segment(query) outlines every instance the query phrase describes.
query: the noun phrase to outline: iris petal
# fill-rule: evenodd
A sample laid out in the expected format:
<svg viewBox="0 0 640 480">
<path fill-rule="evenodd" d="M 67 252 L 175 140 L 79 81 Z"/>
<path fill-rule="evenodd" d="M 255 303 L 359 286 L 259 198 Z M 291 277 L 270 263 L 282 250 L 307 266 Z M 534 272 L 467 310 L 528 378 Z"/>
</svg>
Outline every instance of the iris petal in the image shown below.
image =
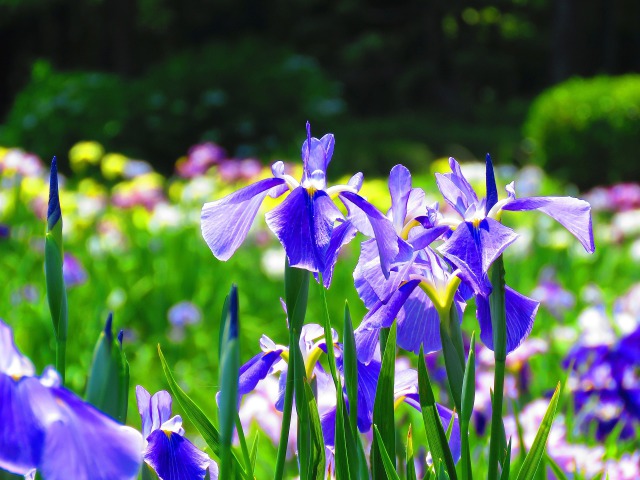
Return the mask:
<svg viewBox="0 0 640 480">
<path fill-rule="evenodd" d="M 337 261 L 339 252 L 342 247 L 350 242 L 356 235 L 357 231 L 354 225 L 348 220 L 346 220 L 338 225 L 333 231 L 329 245 L 326 254 L 326 259 L 323 274 L 323 283 L 325 288 L 329 288 L 332 278 L 335 265 Z"/>
<path fill-rule="evenodd" d="M 283 350 L 281 349 L 258 354 L 251 359 L 240 368 L 239 375 L 238 395 L 244 395 L 252 391 L 256 386 L 258 382 L 266 377 L 274 363 L 278 361 Z"/>
<path fill-rule="evenodd" d="M 46 390 L 36 378 L 24 377 L 17 381 L 8 375 L 0 374 L 0 416 L 2 423 L 0 427 L 0 468 L 10 472 L 23 475 L 35 468 L 41 456 L 44 439 L 44 430 L 33 414 L 30 405 L 30 396 L 35 395 L 46 394 Z"/>
<path fill-rule="evenodd" d="M 41 396 L 30 399 L 38 417 L 45 422 L 47 432 L 45 446 L 39 468 L 46 480 L 90 479 L 94 480 L 131 479 L 137 478 L 142 459 L 143 438 L 140 433 L 131 428 L 119 424 L 73 394 L 62 388 L 44 388 Z"/>
<path fill-rule="evenodd" d="M 145 438 L 154 430 L 158 429 L 165 422 L 171 417 L 172 403 L 172 399 L 170 395 L 167 391 L 160 391 L 151 396 L 147 390 L 139 384 L 136 388 L 136 396 L 138 408 L 141 417 L 142 429 L 142 433 Z"/>
<path fill-rule="evenodd" d="M 228 260 L 239 247 L 245 239 L 261 205 L 271 188 L 284 184 L 286 180 L 279 178 L 269 178 L 243 188 L 219 200 L 205 204 L 202 209 L 201 216 L 201 230 L 204 238 L 215 257 L 224 261 Z"/>
<path fill-rule="evenodd" d="M 358 195 L 350 192 L 343 192 L 339 195 L 349 210 L 349 218 L 353 220 L 355 226 L 365 235 L 375 237 L 378 247 L 381 267 L 384 275 L 388 278 L 391 267 L 395 263 L 405 262 L 411 258 L 413 251 L 410 245 L 400 238 L 396 232 L 391 222 L 380 212 L 375 207 Z M 356 213 L 359 209 L 364 215 Z"/>
<path fill-rule="evenodd" d="M 487 277 L 487 272 L 491 265 L 506 248 L 517 239 L 518 235 L 511 229 L 490 218 L 485 218 L 479 222 L 477 227 L 471 222 L 464 222 L 459 225 L 449 239 L 437 249 L 443 254 L 443 256 L 461 270 L 463 278 L 471 284 L 477 294 L 488 295 L 491 291 L 491 287 Z"/>
<path fill-rule="evenodd" d="M 148 444 L 145 454 L 145 460 L 155 471 L 161 480 L 187 480 L 204 479 L 210 463 L 210 458 L 196 447 L 186 438 L 178 434 L 161 430 L 155 430 L 148 438 Z"/>
<path fill-rule="evenodd" d="M 291 266 L 306 269 L 312 272 L 323 271 L 335 221 L 344 218 L 340 212 L 325 192 L 319 190 L 311 193 L 302 187 L 297 187 L 281 204 L 266 215 L 266 220 L 269 227 L 279 239 L 285 250 Z"/>
<path fill-rule="evenodd" d="M 0 351 L 3 355 L 0 355 L 0 373 L 4 373 L 8 375 L 23 376 L 32 376 L 36 373 L 31 361 L 19 351 L 14 341 L 14 337 L 12 329 L 0 319 Z"/>
<path fill-rule="evenodd" d="M 393 224 L 397 232 L 403 228 L 407 212 L 407 204 L 411 190 L 411 175 L 408 169 L 402 165 L 396 165 L 391 169 L 388 182 L 392 205 L 391 208 Z"/>
<path fill-rule="evenodd" d="M 357 352 L 359 361 L 365 363 L 369 363 L 374 356 L 377 343 L 378 332 L 380 328 L 385 328 L 391 325 L 409 296 L 419 284 L 419 280 L 411 280 L 403 285 L 396 291 L 385 301 L 380 301 L 372 308 L 369 311 L 358 328 L 354 331 Z"/>
<path fill-rule="evenodd" d="M 478 198 L 475 192 L 467 180 L 462 174 L 460 166 L 454 158 L 449 158 L 449 164 L 452 172 L 444 174 L 436 174 L 436 182 L 441 193 L 450 206 L 456 210 L 463 218 L 467 210 L 470 205 L 478 203 Z"/>
<path fill-rule="evenodd" d="M 557 221 L 579 240 L 587 252 L 593 253 L 595 249 L 592 227 L 591 208 L 588 202 L 572 197 L 533 197 L 525 198 L 515 199 L 506 204 L 502 209 L 512 211 L 520 211 L 537 210 L 543 212 Z"/>
<path fill-rule="evenodd" d="M 420 346 L 424 345 L 424 354 L 433 352 L 441 349 L 439 329 L 439 317 L 437 311 L 428 297 L 422 289 L 416 288 L 409 296 L 397 315 L 398 333 L 397 344 L 405 350 L 419 353 Z"/>
<path fill-rule="evenodd" d="M 506 327 L 507 342 L 506 349 L 507 354 L 516 349 L 527 337 L 530 333 L 533 326 L 536 314 L 540 303 L 531 299 L 506 286 L 505 293 Z M 481 339 L 488 348 L 493 350 L 493 333 L 489 302 L 487 297 L 476 295 L 477 315 L 481 330 Z"/>
</svg>

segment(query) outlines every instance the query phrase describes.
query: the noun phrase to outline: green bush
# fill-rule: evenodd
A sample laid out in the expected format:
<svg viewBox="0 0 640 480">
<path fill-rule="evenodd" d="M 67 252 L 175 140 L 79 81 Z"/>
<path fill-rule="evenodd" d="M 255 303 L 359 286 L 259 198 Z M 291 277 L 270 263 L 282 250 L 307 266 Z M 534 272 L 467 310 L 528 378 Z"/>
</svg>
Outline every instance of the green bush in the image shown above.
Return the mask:
<svg viewBox="0 0 640 480">
<path fill-rule="evenodd" d="M 270 45 L 260 40 L 247 39 L 234 44 L 216 43 L 174 56 L 153 68 L 132 86 L 133 92 L 131 136 L 128 142 L 144 147 L 147 158 L 167 158 L 173 162 L 189 146 L 202 140 L 210 140 L 235 149 L 244 155 L 276 151 L 282 147 L 279 142 L 293 138 L 297 150 L 307 119 L 316 125 L 315 134 L 321 133 L 318 129 L 324 121 L 332 117 L 343 109 L 336 85 L 327 79 L 323 72 L 313 59 L 294 54 L 288 49 Z"/>
<path fill-rule="evenodd" d="M 530 109 L 524 129 L 524 133 L 531 148 L 532 159 L 548 171 L 574 183 L 583 189 L 595 185 L 639 178 L 640 126 L 640 75 L 626 75 L 618 77 L 603 76 L 590 79 L 575 78 L 548 89 L 535 100 Z"/>
<path fill-rule="evenodd" d="M 249 155 L 298 151 L 306 120 L 313 122 L 315 134 L 323 133 L 332 119 L 344 109 L 337 84 L 329 80 L 313 59 L 295 54 L 288 49 L 249 39 L 232 44 L 218 43 L 174 55 L 151 69 L 139 78 L 127 81 L 115 75 L 83 72 L 55 72 L 49 64 L 41 61 L 34 65 L 31 81 L 17 97 L 0 131 L 0 145 L 19 146 L 47 158 L 55 154 L 65 156 L 72 145 L 81 140 L 97 140 L 107 149 L 151 160 L 163 171 L 172 171 L 174 162 L 192 145 L 203 140 L 215 141 L 229 148 L 232 155 Z"/>
<path fill-rule="evenodd" d="M 128 117 L 128 105 L 124 81 L 117 76 L 108 74 L 84 72 L 55 72 L 49 63 L 41 60 L 33 65 L 30 83 L 18 94 L 4 124 L 0 126 L 0 145 L 9 146 L 19 146 L 35 152 L 43 158 L 50 159 L 53 155 L 66 156 L 71 146 L 79 141 L 90 139 L 111 146 L 121 135 Z"/>
</svg>

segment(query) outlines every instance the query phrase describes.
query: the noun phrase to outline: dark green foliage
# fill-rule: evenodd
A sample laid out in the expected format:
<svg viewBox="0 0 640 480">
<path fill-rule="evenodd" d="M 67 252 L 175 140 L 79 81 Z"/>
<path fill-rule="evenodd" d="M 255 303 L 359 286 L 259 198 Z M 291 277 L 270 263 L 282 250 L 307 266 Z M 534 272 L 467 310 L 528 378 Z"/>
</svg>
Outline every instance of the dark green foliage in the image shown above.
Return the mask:
<svg viewBox="0 0 640 480">
<path fill-rule="evenodd" d="M 57 72 L 46 61 L 38 61 L 33 65 L 30 83 L 17 95 L 4 124 L 0 126 L 0 143 L 10 146 L 18 146 L 35 152 L 44 158 L 49 158 L 53 155 L 58 155 L 64 158 L 72 145 L 81 140 L 93 140 L 115 147 L 126 126 L 130 111 L 128 105 L 126 83 L 118 76 L 109 74 L 88 72 Z"/>
<path fill-rule="evenodd" d="M 186 153 L 188 146 L 204 140 L 216 141 L 230 148 L 229 155 L 250 156 L 259 153 L 287 150 L 290 145 L 281 145 L 285 139 L 298 147 L 306 119 L 321 125 L 344 109 L 336 84 L 328 80 L 316 62 L 308 57 L 294 54 L 287 48 L 273 46 L 261 40 L 248 39 L 235 43 L 217 43 L 179 53 L 152 67 L 141 77 L 127 82 L 118 76 L 86 72 L 57 73 L 47 62 L 38 62 L 34 65 L 31 81 L 17 97 L 4 125 L 0 129 L 0 144 L 16 145 L 46 157 L 54 153 L 64 156 L 73 144 L 82 140 L 97 140 L 109 150 L 150 159 L 169 172 L 175 160 Z"/>
<path fill-rule="evenodd" d="M 638 180 L 640 174 L 635 159 L 640 148 L 640 75 L 628 75 L 617 77 L 602 76 L 590 79 L 575 78 L 551 88 L 539 96 L 531 108 L 523 131 L 531 143 L 532 158 L 547 171 L 562 177 L 584 188 L 600 184 L 634 179 Z"/>
</svg>

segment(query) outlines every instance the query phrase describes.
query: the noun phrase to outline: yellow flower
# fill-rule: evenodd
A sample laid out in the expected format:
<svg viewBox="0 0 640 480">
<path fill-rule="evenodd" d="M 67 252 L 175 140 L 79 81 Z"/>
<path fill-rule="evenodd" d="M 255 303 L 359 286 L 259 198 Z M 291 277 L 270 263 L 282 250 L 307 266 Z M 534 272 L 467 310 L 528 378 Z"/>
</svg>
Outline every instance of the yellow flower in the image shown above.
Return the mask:
<svg viewBox="0 0 640 480">
<path fill-rule="evenodd" d="M 104 150 L 101 144 L 93 141 L 83 141 L 74 145 L 69 152 L 69 156 L 71 167 L 74 171 L 81 171 L 88 165 L 96 165 L 104 155 Z"/>
<path fill-rule="evenodd" d="M 128 159 L 127 157 L 121 154 L 117 153 L 108 153 L 103 157 L 100 165 L 102 174 L 105 178 L 109 180 L 113 180 L 119 177 L 123 176 Z"/>
</svg>

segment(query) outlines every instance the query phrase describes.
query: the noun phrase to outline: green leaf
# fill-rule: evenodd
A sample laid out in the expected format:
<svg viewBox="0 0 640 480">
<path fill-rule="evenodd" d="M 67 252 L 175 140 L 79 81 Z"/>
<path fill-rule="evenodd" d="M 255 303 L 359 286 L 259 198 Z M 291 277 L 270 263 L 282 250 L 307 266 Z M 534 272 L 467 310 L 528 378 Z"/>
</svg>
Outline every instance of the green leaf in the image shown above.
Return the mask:
<svg viewBox="0 0 640 480">
<path fill-rule="evenodd" d="M 391 459 L 389 455 L 385 446 L 385 443 L 379 430 L 377 425 L 374 422 L 374 432 L 375 434 L 374 441 L 378 447 L 380 454 L 382 464 L 386 475 L 379 478 L 395 480 L 400 480 L 400 478 L 396 471 L 395 464 Z"/>
<path fill-rule="evenodd" d="M 211 450 L 216 456 L 220 457 L 220 435 L 218 431 L 201 409 L 182 389 L 177 383 L 162 353 L 160 345 L 158 345 L 158 352 L 164 373 L 173 396 L 178 402 L 180 406 L 188 418 L 192 422 Z M 232 455 L 234 456 L 236 465 L 243 477 L 250 480 L 253 480 L 242 468 L 240 464 L 235 457 L 235 453 L 232 450 Z"/>
<path fill-rule="evenodd" d="M 503 462 L 501 466 L 502 467 L 502 471 L 500 479 L 503 480 L 509 480 L 510 472 L 511 458 L 512 442 L 510 437 L 506 450 L 506 453 Z"/>
<path fill-rule="evenodd" d="M 365 454 L 360 435 L 358 433 L 357 419 L 358 395 L 358 379 L 357 358 L 354 331 L 348 304 L 349 303 L 345 302 L 343 344 L 343 372 L 347 396 L 349 400 L 348 423 L 348 427 L 356 450 L 355 454 L 352 453 L 350 442 L 347 442 L 349 454 L 350 464 L 355 466 L 351 468 L 352 476 L 361 480 L 369 480 L 369 474 Z M 357 476 L 353 474 L 357 472 Z"/>
<path fill-rule="evenodd" d="M 287 309 L 289 328 L 289 350 L 290 348 L 288 375 L 295 379 L 296 364 L 301 355 L 295 355 L 295 351 L 299 352 L 298 343 L 307 307 L 309 284 L 309 272 L 305 270 L 291 267 L 287 259 L 285 263 L 285 301 Z M 286 384 L 284 401 L 282 426 L 276 461 L 275 480 L 283 479 L 287 450 L 295 386 L 296 381 L 288 381 Z"/>
<path fill-rule="evenodd" d="M 158 476 L 157 475 L 149 465 L 145 462 L 142 463 L 141 474 L 141 479 L 144 480 L 158 480 Z"/>
<path fill-rule="evenodd" d="M 518 407 L 517 402 L 514 398 L 511 402 L 516 428 L 517 435 L 518 437 L 519 445 L 523 446 L 525 445 L 524 440 L 524 431 L 520 421 L 520 413 Z M 524 462 L 525 456 L 526 458 L 526 453 L 524 448 L 520 448 L 519 455 L 521 461 Z"/>
<path fill-rule="evenodd" d="M 56 369 L 60 375 L 62 383 L 64 384 L 66 373 L 66 347 L 68 331 L 68 315 L 67 296 L 63 273 L 63 263 L 61 239 L 57 240 L 53 232 L 48 232 L 45 237 L 45 279 L 48 303 L 52 320 L 53 328 L 56 340 Z M 61 230 L 62 221 L 60 220 L 53 231 Z"/>
<path fill-rule="evenodd" d="M 345 427 L 349 425 L 345 422 L 346 409 L 344 407 L 344 399 L 341 401 L 342 393 L 340 389 L 336 391 L 337 399 L 335 425 L 334 443 L 335 453 L 335 475 L 337 480 L 349 480 L 351 477 L 349 465 L 349 457 L 347 447 L 347 443 Z M 355 459 L 357 462 L 357 457 Z"/>
<path fill-rule="evenodd" d="M 358 389 L 357 356 L 354 333 L 349 307 L 347 302 L 345 302 L 344 319 L 343 348 L 343 367 L 346 390 L 349 401 L 349 421 L 353 432 L 357 432 L 357 407 Z"/>
<path fill-rule="evenodd" d="M 382 358 L 382 362 L 376 390 L 373 413 L 373 423 L 380 427 L 380 438 L 384 444 L 379 443 L 378 436 L 374 436 L 371 452 L 371 461 L 373 480 L 386 479 L 385 473 L 386 469 L 381 458 L 381 452 L 384 448 L 387 452 L 391 452 L 394 458 L 390 460 L 395 471 L 395 451 L 394 390 L 397 324 L 394 323 L 389 332 Z"/>
<path fill-rule="evenodd" d="M 255 468 L 259 443 L 259 438 L 260 432 L 258 431 L 255 436 L 252 445 L 250 453 L 250 461 L 251 469 L 255 471 Z"/>
<path fill-rule="evenodd" d="M 419 392 L 421 409 L 429 447 L 435 465 L 441 460 L 449 476 L 453 480 L 457 479 L 454 461 L 448 444 L 443 426 L 436 405 L 425 362 L 423 347 L 421 347 L 418 364 L 418 372 Z"/>
<path fill-rule="evenodd" d="M 99 336 L 94 352 L 85 396 L 86 400 L 100 410 L 115 418 L 123 425 L 126 421 L 128 402 L 129 367 L 120 342 L 113 337 L 112 324 L 112 314 L 109 314 L 105 327 Z"/>
<path fill-rule="evenodd" d="M 492 403 L 492 412 L 489 457 L 489 471 L 488 476 L 489 480 L 494 480 L 498 478 L 498 466 L 506 445 L 506 440 L 502 423 L 503 399 L 506 353 L 506 335 L 505 284 L 505 274 L 503 258 L 501 254 L 494 262 L 489 271 L 489 276 L 493 289 L 489 297 L 490 310 L 493 336 L 495 367 L 494 374 L 494 397 Z"/>
<path fill-rule="evenodd" d="M 234 426 L 237 415 L 239 370 L 240 366 L 239 338 L 238 333 L 239 329 L 238 300 L 237 287 L 233 285 L 230 292 L 227 313 L 222 327 L 223 333 L 221 337 L 219 370 L 220 390 L 218 401 L 220 427 L 220 476 L 228 479 L 232 471 L 232 445 Z"/>
<path fill-rule="evenodd" d="M 408 430 L 407 440 L 406 445 L 406 480 L 417 480 L 417 476 L 415 466 L 413 446 L 412 435 L 412 426 L 410 423 Z"/>
<path fill-rule="evenodd" d="M 461 412 L 462 394 L 465 368 L 464 353 L 464 349 L 462 341 L 462 335 L 457 316 L 457 307 L 453 303 L 450 310 L 444 315 L 440 317 L 440 334 L 448 384 L 457 411 Z"/>
<path fill-rule="evenodd" d="M 306 270 L 288 266 L 288 260 L 285 269 L 285 297 L 289 326 L 299 338 L 300 332 L 303 325 L 307 309 L 309 286 L 309 272 Z"/>
<path fill-rule="evenodd" d="M 462 396 L 461 400 L 462 404 L 459 420 L 460 424 L 461 440 L 461 476 L 463 480 L 472 480 L 473 476 L 473 469 L 471 463 L 469 439 L 469 426 L 473 410 L 475 398 L 475 331 L 472 332 L 469 352 L 465 369 L 462 390 Z"/>
<path fill-rule="evenodd" d="M 518 475 L 517 480 L 532 480 L 534 477 L 544 453 L 546 442 L 550 432 L 555 415 L 560 393 L 560 383 L 558 383 L 543 419 L 530 450 L 527 455 Z"/>
</svg>

